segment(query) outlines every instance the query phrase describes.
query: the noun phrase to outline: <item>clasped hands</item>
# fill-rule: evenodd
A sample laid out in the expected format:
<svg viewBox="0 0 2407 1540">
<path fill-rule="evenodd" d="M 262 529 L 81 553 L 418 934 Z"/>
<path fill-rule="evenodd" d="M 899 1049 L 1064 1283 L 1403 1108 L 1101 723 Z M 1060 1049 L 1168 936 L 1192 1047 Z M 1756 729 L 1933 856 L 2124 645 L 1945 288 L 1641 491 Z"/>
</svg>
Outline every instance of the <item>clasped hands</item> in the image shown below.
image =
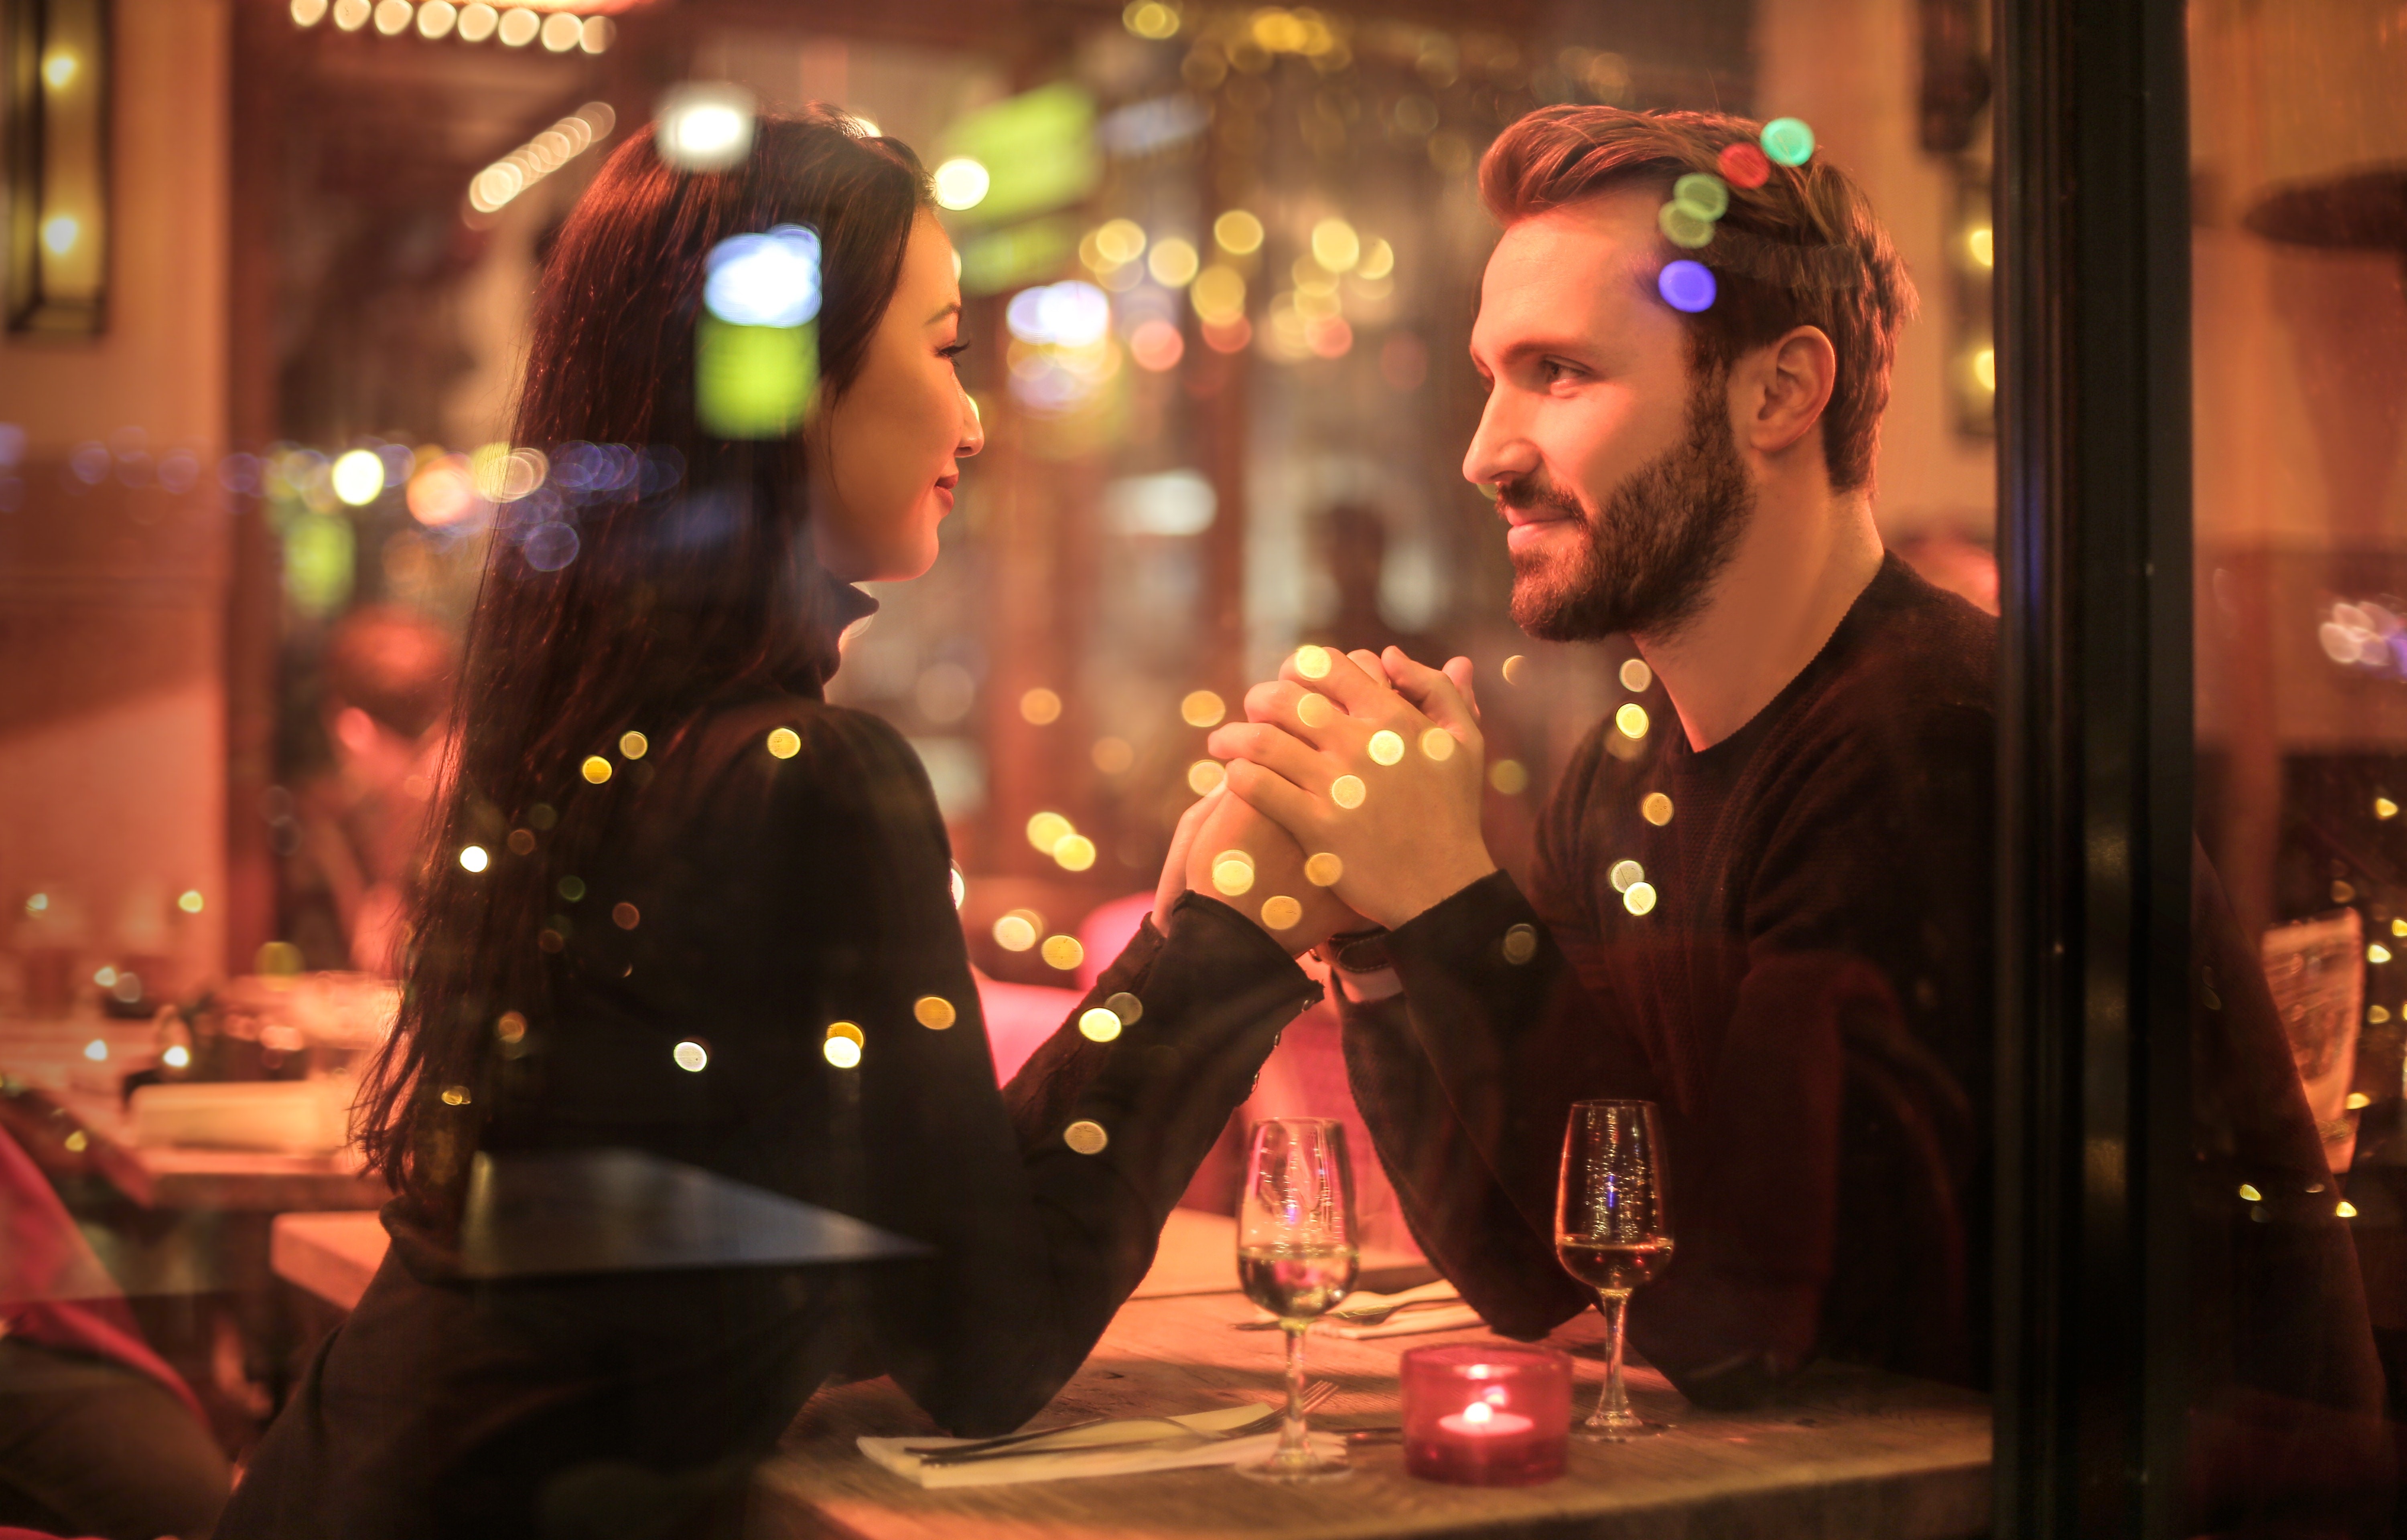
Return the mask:
<svg viewBox="0 0 2407 1540">
<path fill-rule="evenodd" d="M 1391 646 L 1383 655 L 1306 646 L 1289 656 L 1278 677 L 1247 691 L 1245 721 L 1224 724 L 1209 739 L 1209 753 L 1228 762 L 1226 779 L 1181 818 L 1158 896 L 1157 923 L 1186 888 L 1218 897 L 1256 921 L 1292 954 L 1305 951 L 1339 932 L 1374 925 L 1394 928 L 1496 869 L 1479 830 L 1485 751 L 1468 658 L 1455 657 L 1441 670 L 1428 668 Z"/>
</svg>

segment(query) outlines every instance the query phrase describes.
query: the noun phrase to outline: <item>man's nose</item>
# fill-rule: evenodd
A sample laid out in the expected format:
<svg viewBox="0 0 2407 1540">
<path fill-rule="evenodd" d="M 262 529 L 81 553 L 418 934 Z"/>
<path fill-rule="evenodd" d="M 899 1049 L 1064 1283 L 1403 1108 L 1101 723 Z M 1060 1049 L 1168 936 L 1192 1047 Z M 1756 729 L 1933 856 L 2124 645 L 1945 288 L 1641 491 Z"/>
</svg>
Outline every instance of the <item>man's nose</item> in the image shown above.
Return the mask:
<svg viewBox="0 0 2407 1540">
<path fill-rule="evenodd" d="M 1502 389 L 1490 394 L 1462 463 L 1464 479 L 1474 484 L 1492 485 L 1517 477 L 1535 468 L 1537 459 L 1534 449 L 1516 421 Z"/>
</svg>

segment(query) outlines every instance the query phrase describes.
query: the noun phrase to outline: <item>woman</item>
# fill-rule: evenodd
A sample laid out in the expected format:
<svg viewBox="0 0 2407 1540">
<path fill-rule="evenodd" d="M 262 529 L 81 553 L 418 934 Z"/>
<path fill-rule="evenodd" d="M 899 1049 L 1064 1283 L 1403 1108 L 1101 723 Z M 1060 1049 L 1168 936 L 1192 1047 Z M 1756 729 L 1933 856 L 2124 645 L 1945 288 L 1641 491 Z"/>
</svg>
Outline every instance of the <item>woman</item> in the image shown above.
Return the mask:
<svg viewBox="0 0 2407 1540">
<path fill-rule="evenodd" d="M 1108 1046 L 1065 1030 L 999 1095 L 954 908 L 947 838 L 919 762 L 891 728 L 821 701 L 841 629 L 872 608 L 850 582 L 915 577 L 931 564 L 962 459 L 984 438 L 953 369 L 961 318 L 951 255 L 912 153 L 826 114 L 761 122 L 748 161 L 721 174 L 671 170 L 641 135 L 615 153 L 563 229 L 542 280 L 517 442 L 555 447 L 555 487 L 508 506 L 468 641 L 454 770 L 419 913 L 403 1019 L 362 1100 L 363 1142 L 394 1189 L 388 1260 L 260 1447 L 221 1535 L 677 1535 L 734 1530 L 750 1468 L 830 1375 L 888 1372 L 943 1425 L 975 1434 L 1013 1428 L 1049 1400 L 1145 1271 L 1160 1226 L 1283 1025 L 1317 990 L 1256 925 L 1184 887 L 1175 852 L 1161 911 L 1085 1004 L 1126 991 L 1144 1003 Z M 470 1182 L 538 1156 L 599 1159 L 624 1150 L 854 1217 L 927 1249 L 920 1259 L 846 1267 L 663 1265 L 525 1278 L 530 1232 L 498 1237 L 521 1276 L 463 1278 L 462 1235 Z M 706 437 L 693 417 L 694 339 L 708 253 L 732 235 L 810 226 L 823 247 L 819 403 L 802 432 L 759 443 Z M 619 487 L 627 458 L 567 445 L 646 445 L 641 477 Z"/>
</svg>

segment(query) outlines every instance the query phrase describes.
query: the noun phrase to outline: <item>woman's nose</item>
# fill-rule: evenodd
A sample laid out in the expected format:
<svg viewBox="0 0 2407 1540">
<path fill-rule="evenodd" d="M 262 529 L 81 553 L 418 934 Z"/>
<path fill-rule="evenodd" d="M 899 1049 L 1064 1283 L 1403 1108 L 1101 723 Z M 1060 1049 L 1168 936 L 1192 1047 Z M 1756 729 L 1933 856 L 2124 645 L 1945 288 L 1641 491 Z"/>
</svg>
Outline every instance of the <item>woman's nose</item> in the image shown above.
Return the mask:
<svg viewBox="0 0 2407 1540">
<path fill-rule="evenodd" d="M 986 440 L 981 416 L 975 398 L 964 389 L 961 396 L 963 406 L 963 432 L 956 450 L 956 458 L 967 458 L 975 456 L 983 449 Z"/>
</svg>

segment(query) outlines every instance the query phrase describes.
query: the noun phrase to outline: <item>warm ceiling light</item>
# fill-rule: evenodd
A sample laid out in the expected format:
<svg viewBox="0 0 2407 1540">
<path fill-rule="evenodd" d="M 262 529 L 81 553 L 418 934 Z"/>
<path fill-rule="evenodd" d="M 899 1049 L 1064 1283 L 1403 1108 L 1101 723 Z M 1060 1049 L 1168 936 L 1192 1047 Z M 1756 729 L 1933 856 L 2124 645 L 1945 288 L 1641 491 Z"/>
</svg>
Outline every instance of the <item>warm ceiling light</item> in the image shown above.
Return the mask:
<svg viewBox="0 0 2407 1540">
<path fill-rule="evenodd" d="M 511 8 L 503 12 L 498 28 L 499 38 L 504 45 L 514 48 L 523 47 L 535 40 L 542 28 L 543 21 L 534 11 L 522 8 Z"/>
<path fill-rule="evenodd" d="M 458 8 L 448 0 L 427 0 L 418 8 L 417 24 L 420 35 L 430 40 L 439 39 L 451 33 L 458 19 Z"/>
</svg>

